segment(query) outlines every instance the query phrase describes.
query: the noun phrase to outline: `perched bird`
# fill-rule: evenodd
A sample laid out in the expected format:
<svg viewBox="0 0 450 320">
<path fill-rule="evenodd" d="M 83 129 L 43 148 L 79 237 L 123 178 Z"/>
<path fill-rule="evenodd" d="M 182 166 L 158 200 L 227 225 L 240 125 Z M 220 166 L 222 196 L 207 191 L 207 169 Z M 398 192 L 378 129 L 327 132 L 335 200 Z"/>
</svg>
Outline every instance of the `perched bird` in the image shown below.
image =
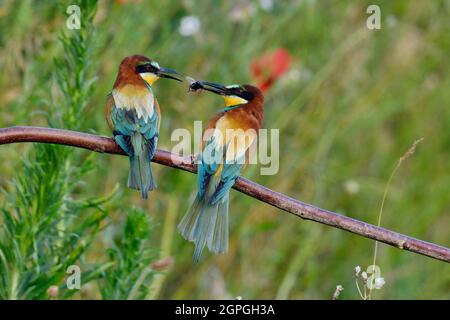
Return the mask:
<svg viewBox="0 0 450 320">
<path fill-rule="evenodd" d="M 200 81 L 192 81 L 190 87 L 191 91 L 206 90 L 222 96 L 225 101 L 225 108 L 214 117 L 210 121 L 202 136 L 202 145 L 200 154 L 198 158 L 198 190 L 195 200 L 177 227 L 181 234 L 186 240 L 194 242 L 195 246 L 193 260 L 198 261 L 206 245 L 212 253 L 225 253 L 228 249 L 228 224 L 229 192 L 239 175 L 241 170 L 247 162 L 251 152 L 256 146 L 258 132 L 262 125 L 264 97 L 259 89 L 250 85 L 232 85 L 226 86 L 215 83 Z"/>
<path fill-rule="evenodd" d="M 148 196 L 148 192 L 154 189 L 156 185 L 150 167 L 150 162 L 156 152 L 160 122 L 160 109 L 152 88 L 155 81 L 162 77 L 180 81 L 176 76 L 180 74 L 173 70 L 160 67 L 157 62 L 141 55 L 132 55 L 123 59 L 120 65 L 117 77 L 112 90 L 108 96 L 105 108 L 105 115 L 116 142 L 129 157 L 130 167 L 128 182 L 128 187 L 139 190 L 145 200 Z"/>
</svg>

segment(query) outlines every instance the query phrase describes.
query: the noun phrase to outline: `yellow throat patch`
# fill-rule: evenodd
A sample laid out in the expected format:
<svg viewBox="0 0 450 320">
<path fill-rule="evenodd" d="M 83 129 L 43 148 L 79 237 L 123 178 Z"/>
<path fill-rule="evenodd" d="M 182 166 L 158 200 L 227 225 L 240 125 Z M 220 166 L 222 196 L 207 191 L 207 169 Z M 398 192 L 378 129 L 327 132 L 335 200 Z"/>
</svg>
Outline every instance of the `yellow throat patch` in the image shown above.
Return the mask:
<svg viewBox="0 0 450 320">
<path fill-rule="evenodd" d="M 143 80 L 151 86 L 152 86 L 155 81 L 159 79 L 160 78 L 156 75 L 150 72 L 145 72 L 147 73 L 142 73 L 138 74 L 143 78 Z"/>
<path fill-rule="evenodd" d="M 225 96 L 223 97 L 225 101 L 225 106 L 227 107 L 234 106 L 247 103 L 248 101 L 244 99 L 234 95 L 230 96 Z"/>
</svg>

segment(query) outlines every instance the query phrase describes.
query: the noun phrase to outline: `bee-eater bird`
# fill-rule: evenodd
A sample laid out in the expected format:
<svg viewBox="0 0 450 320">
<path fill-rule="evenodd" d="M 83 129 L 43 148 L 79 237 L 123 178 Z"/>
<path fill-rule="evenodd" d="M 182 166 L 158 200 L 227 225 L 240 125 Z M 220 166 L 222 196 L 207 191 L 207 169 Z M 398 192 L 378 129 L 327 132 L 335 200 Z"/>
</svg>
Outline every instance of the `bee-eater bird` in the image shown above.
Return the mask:
<svg viewBox="0 0 450 320">
<path fill-rule="evenodd" d="M 262 92 L 256 87 L 249 85 L 234 85 L 226 86 L 215 83 L 200 81 L 191 82 L 190 87 L 191 91 L 206 90 L 222 96 L 225 101 L 225 108 L 210 120 L 209 124 L 202 134 L 202 146 L 198 161 L 198 190 L 195 200 L 188 211 L 179 224 L 178 228 L 181 234 L 186 240 L 194 242 L 195 248 L 193 258 L 194 262 L 199 260 L 205 245 L 214 253 L 225 253 L 228 248 L 228 224 L 229 194 L 231 188 L 234 184 L 247 161 L 257 142 L 257 134 L 263 122 L 263 110 L 264 98 Z"/>
<path fill-rule="evenodd" d="M 149 191 L 153 190 L 156 186 L 150 167 L 150 162 L 156 152 L 160 122 L 160 109 L 152 88 L 155 81 L 162 77 L 182 81 L 175 76 L 180 74 L 173 70 L 160 67 L 156 61 L 141 55 L 132 55 L 123 59 L 119 67 L 118 74 L 111 92 L 108 96 L 105 108 L 105 115 L 116 142 L 129 157 L 130 167 L 128 182 L 128 188 L 140 190 L 142 197 L 146 200 Z"/>
</svg>

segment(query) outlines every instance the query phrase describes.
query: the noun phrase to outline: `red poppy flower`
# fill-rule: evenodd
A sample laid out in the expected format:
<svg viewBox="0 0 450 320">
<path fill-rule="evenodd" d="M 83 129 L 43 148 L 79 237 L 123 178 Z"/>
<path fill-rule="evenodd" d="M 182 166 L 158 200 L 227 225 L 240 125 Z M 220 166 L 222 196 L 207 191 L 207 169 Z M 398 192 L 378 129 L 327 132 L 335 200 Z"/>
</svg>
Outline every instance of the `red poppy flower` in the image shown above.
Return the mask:
<svg viewBox="0 0 450 320">
<path fill-rule="evenodd" d="M 292 58 L 288 51 L 284 48 L 280 48 L 270 53 L 266 53 L 253 60 L 251 64 L 250 69 L 251 74 L 255 81 L 258 87 L 264 92 L 266 92 L 285 72 L 289 70 L 292 62 Z"/>
</svg>

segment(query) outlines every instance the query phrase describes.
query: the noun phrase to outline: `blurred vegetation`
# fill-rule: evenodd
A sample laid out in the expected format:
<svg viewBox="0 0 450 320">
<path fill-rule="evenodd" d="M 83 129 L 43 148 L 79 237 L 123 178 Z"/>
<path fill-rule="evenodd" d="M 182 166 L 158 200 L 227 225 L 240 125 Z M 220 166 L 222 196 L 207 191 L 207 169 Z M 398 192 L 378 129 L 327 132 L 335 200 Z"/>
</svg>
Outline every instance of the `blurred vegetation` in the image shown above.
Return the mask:
<svg viewBox="0 0 450 320">
<path fill-rule="evenodd" d="M 81 197 L 75 200 L 71 195 L 81 184 L 80 179 L 93 168 L 91 154 L 80 161 L 74 149 L 42 144 L 34 146 L 29 155 L 23 159 L 21 171 L 12 182 L 10 192 L 5 191 L 6 201 L 1 211 L 2 223 L 0 231 L 0 297 L 4 299 L 34 299 L 47 297 L 47 291 L 50 286 L 64 283 L 66 269 L 72 264 L 83 264 L 83 283 L 89 282 L 93 274 L 99 274 L 104 267 L 98 262 L 95 267 L 85 266 L 82 256 L 95 239 L 103 221 L 107 216 L 107 212 L 100 207 L 106 199 Z M 74 36 L 61 35 L 60 41 L 63 45 L 64 58 L 54 60 L 56 90 L 60 99 L 56 97 L 47 103 L 48 109 L 46 113 L 48 125 L 57 124 L 72 129 L 79 129 L 84 121 L 83 111 L 92 94 L 93 82 L 89 75 L 92 58 L 89 41 L 92 35 L 92 18 L 87 20 L 87 26 Z M 76 292 L 61 285 L 63 295 L 67 296 Z M 85 11 L 90 14 L 95 12 L 95 5 L 85 6 Z"/>
<path fill-rule="evenodd" d="M 0 126 L 25 125 L 53 126 L 111 135 L 102 114 L 106 95 L 111 89 L 122 57 L 137 53 L 152 57 L 161 64 L 197 78 L 226 83 L 252 83 L 248 65 L 264 53 L 283 46 L 294 57 L 294 65 L 266 94 L 265 127 L 280 129 L 280 172 L 274 176 L 260 176 L 258 167 L 249 167 L 243 175 L 261 184 L 318 206 L 375 224 L 385 184 L 400 157 L 417 138 L 424 137 L 415 154 L 396 172 L 384 209 L 382 225 L 408 235 L 450 246 L 450 153 L 450 36 L 450 1 L 321 1 L 313 0 L 273 1 L 273 7 L 262 6 L 260 1 L 99 1 L 95 13 L 90 1 L 83 1 L 81 11 L 82 30 L 66 30 L 67 6 L 73 2 L 0 1 Z M 359 299 L 352 274 L 356 264 L 364 268 L 372 262 L 374 242 L 349 233 L 299 219 L 234 191 L 231 195 L 230 216 L 230 251 L 224 256 L 205 254 L 199 265 L 191 262 L 193 246 L 178 235 L 175 226 L 188 207 L 188 199 L 196 188 L 196 177 L 189 173 L 153 165 L 159 188 L 144 202 L 138 192 L 126 189 L 128 162 L 124 157 L 96 154 L 61 146 L 4 145 L 0 147 L 1 174 L 0 285 L 0 298 L 47 298 L 46 289 L 53 284 L 60 287 L 62 298 L 233 298 L 330 299 L 337 284 L 343 284 L 342 299 Z M 375 299 L 450 299 L 450 268 L 447 264 L 380 244 L 377 261 L 387 285 L 373 294 Z M 154 86 L 162 111 L 159 149 L 171 150 L 170 133 L 177 128 L 193 129 L 193 120 L 206 120 L 223 105 L 214 95 L 187 95 L 187 88 L 162 80 Z M 82 267 L 82 290 L 65 290 L 66 267 L 72 263 Z M 381 6 L 382 30 L 373 31 L 366 28 L 366 8 L 370 3 Z M 181 18 L 192 15 L 200 19 L 200 30 L 190 37 L 179 33 Z M 170 261 L 157 274 L 150 266 L 159 261 Z"/>
<path fill-rule="evenodd" d="M 148 243 L 148 239 L 150 232 L 150 222 L 148 216 L 141 210 L 133 208 L 125 221 L 121 238 L 114 247 L 109 250 L 109 260 L 114 267 L 106 271 L 103 275 L 104 280 L 101 289 L 102 299 L 140 299 L 144 298 L 149 294 L 151 282 L 155 273 L 150 264 L 153 254 Z"/>
</svg>

